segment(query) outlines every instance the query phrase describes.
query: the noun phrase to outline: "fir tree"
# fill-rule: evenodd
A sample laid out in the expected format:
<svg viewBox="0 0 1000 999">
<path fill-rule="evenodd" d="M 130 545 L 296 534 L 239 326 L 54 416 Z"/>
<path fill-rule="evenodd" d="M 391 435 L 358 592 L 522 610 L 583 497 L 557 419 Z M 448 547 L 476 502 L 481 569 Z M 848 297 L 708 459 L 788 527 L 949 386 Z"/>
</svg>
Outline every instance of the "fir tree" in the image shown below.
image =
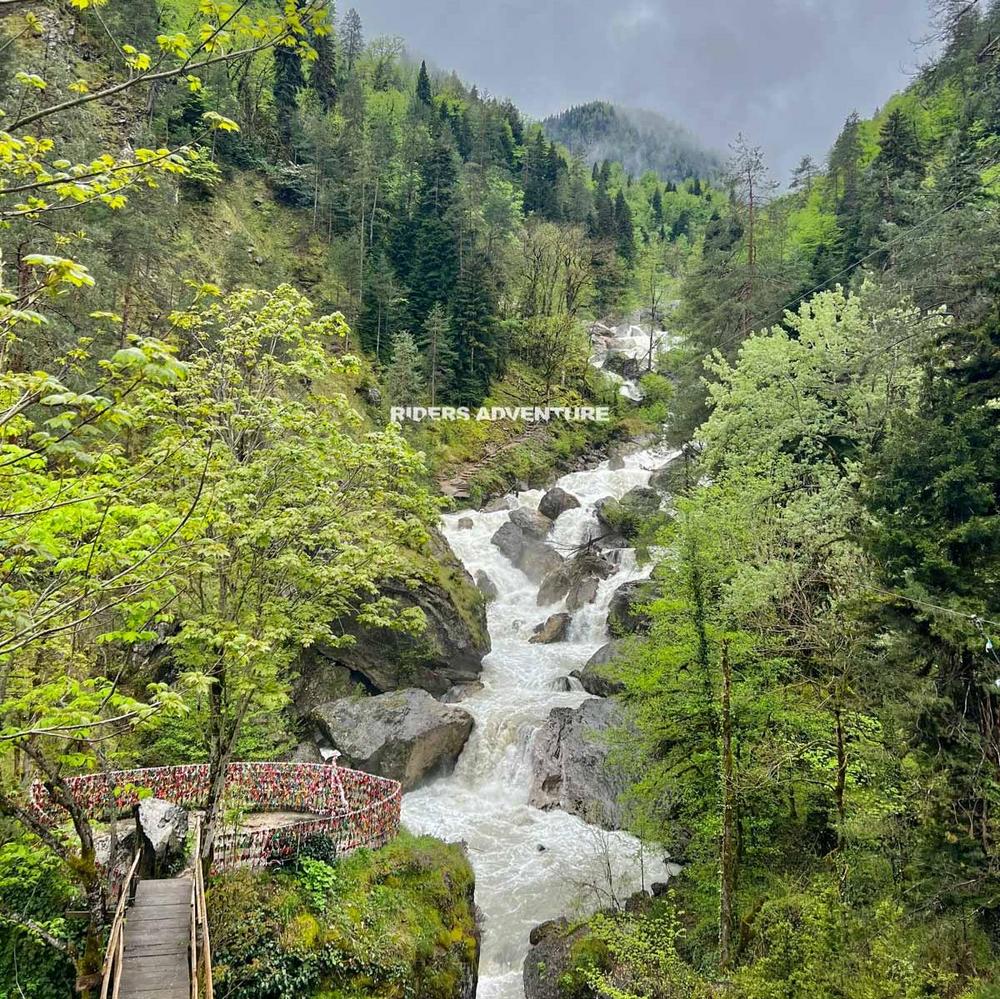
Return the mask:
<svg viewBox="0 0 1000 999">
<path fill-rule="evenodd" d="M 431 406 L 438 405 L 443 398 L 447 397 L 454 381 L 457 358 L 453 343 L 452 327 L 441 303 L 436 303 L 431 309 L 423 326 L 422 346 L 427 373 L 427 381 Z"/>
<path fill-rule="evenodd" d="M 454 340 L 457 354 L 455 395 L 464 404 L 478 403 L 487 394 L 491 379 L 501 365 L 497 342 L 497 301 L 488 263 L 481 254 L 474 254 L 466 263 L 457 283 L 452 306 L 452 316 L 455 333 Z"/>
<path fill-rule="evenodd" d="M 352 8 L 346 14 L 342 30 L 342 49 L 347 70 L 352 73 L 355 63 L 362 53 L 364 46 L 363 27 L 361 19 L 356 9 Z"/>
<path fill-rule="evenodd" d="M 304 85 L 301 58 L 295 46 L 277 45 L 273 51 L 274 75 L 272 90 L 274 96 L 276 116 L 281 141 L 286 150 L 291 147 L 294 134 L 297 111 L 297 93 Z"/>
<path fill-rule="evenodd" d="M 329 112 L 336 104 L 338 95 L 337 76 L 336 41 L 332 26 L 332 10 L 329 34 L 312 36 L 311 43 L 316 53 L 316 59 L 310 63 L 309 74 L 309 85 L 316 95 L 325 111 Z"/>
<path fill-rule="evenodd" d="M 633 219 L 631 209 L 628 204 L 623 191 L 619 190 L 614 203 L 614 226 L 616 238 L 616 249 L 624 261 L 630 266 L 634 263 L 636 255 L 635 238 Z"/>
<path fill-rule="evenodd" d="M 416 88 L 416 99 L 429 108 L 432 104 L 433 100 L 430 79 L 427 71 L 426 62 L 422 61 L 420 67 Z"/>
<path fill-rule="evenodd" d="M 445 141 L 437 141 L 421 165 L 421 183 L 420 196 L 413 222 L 413 259 L 408 276 L 410 315 L 413 329 L 424 323 L 433 305 L 450 301 L 458 271 L 458 250 L 455 232 L 450 215 L 454 199 L 457 175 L 453 149 Z"/>
<path fill-rule="evenodd" d="M 424 376 L 421 369 L 423 362 L 417 345 L 412 335 L 404 330 L 396 334 L 393 340 L 393 352 L 392 359 L 387 369 L 385 380 L 387 394 L 391 404 L 399 406 L 413 405 L 421 401 L 425 388 Z"/>
</svg>

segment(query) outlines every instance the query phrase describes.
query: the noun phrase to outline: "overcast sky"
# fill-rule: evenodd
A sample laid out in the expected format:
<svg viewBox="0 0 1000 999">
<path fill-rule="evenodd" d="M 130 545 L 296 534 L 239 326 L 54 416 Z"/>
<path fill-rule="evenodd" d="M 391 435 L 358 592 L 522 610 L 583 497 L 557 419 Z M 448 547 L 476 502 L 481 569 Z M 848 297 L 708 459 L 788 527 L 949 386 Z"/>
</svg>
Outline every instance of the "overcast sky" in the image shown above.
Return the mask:
<svg viewBox="0 0 1000 999">
<path fill-rule="evenodd" d="M 913 45 L 927 34 L 927 0 L 355 0 L 368 36 L 393 33 L 404 37 L 412 52 L 498 96 L 510 96 L 523 111 L 538 118 L 577 103 L 600 99 L 656 110 L 688 126 L 709 144 L 724 151 L 741 129 L 765 150 L 778 179 L 783 180 L 803 153 L 825 156 L 845 117 L 854 109 L 868 115 L 894 91 L 905 85 L 928 52 Z M 340 0 L 338 11 L 345 12 L 352 0 Z"/>
</svg>

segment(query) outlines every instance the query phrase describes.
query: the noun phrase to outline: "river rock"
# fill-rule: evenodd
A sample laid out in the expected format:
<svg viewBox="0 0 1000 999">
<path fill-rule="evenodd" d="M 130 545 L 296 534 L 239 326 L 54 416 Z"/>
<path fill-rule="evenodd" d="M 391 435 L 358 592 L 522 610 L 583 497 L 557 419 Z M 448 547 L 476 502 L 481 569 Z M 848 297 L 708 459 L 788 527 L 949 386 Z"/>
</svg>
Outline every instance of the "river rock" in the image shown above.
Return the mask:
<svg viewBox="0 0 1000 999">
<path fill-rule="evenodd" d="M 625 469 L 625 462 L 623 457 L 619 454 L 612 454 L 608 461 L 608 469 L 611 471 L 619 471 Z"/>
<path fill-rule="evenodd" d="M 152 878 L 168 876 L 178 867 L 182 865 L 184 860 L 185 839 L 188 828 L 188 813 L 177 804 L 158 798 L 151 797 L 142 799 L 136 808 L 136 823 L 142 854 L 140 865 L 143 876 Z"/>
<path fill-rule="evenodd" d="M 527 540 L 521 528 L 512 521 L 508 520 L 491 536 L 491 543 L 497 547 L 508 560 L 515 564 L 519 561 Z"/>
<path fill-rule="evenodd" d="M 470 530 L 474 528 L 474 520 L 470 517 L 463 517 L 458 520 L 457 525 L 460 530 Z"/>
<path fill-rule="evenodd" d="M 589 927 L 584 923 L 572 927 L 566 918 L 546 922 L 532 929 L 529 936 L 531 947 L 523 966 L 523 986 L 526 999 L 564 999 L 566 994 L 560 980 L 573 962 L 571 952 L 577 941 L 588 935 Z"/>
<path fill-rule="evenodd" d="M 540 513 L 526 508 L 519 508 L 511 512 L 510 517 L 511 522 L 517 525 L 526 537 L 538 540 L 544 539 L 552 527 L 552 520 Z"/>
<path fill-rule="evenodd" d="M 593 600 L 597 591 L 596 581 L 606 579 L 618 571 L 613 561 L 591 548 L 587 548 L 573 559 L 566 561 L 545 577 L 539 590 L 537 601 L 538 606 L 548 606 L 567 596 L 567 609 L 574 610 Z"/>
<path fill-rule="evenodd" d="M 600 668 L 619 656 L 624 643 L 619 640 L 612 640 L 596 651 L 581 669 L 572 671 L 570 675 L 578 679 L 586 692 L 598 697 L 608 697 L 613 696 L 624 691 L 624 685 L 619 681 L 607 677 Z"/>
<path fill-rule="evenodd" d="M 563 564 L 563 557 L 550 546 L 542 542 L 536 541 L 526 541 L 515 564 L 534 582 L 539 583 L 550 573 Z"/>
<path fill-rule="evenodd" d="M 298 662 L 298 673 L 304 678 L 323 661 L 336 663 L 362 678 L 366 688 L 378 693 L 418 686 L 437 696 L 443 695 L 452 685 L 476 681 L 482 672 L 482 660 L 491 648 L 486 622 L 486 603 L 469 574 L 457 559 L 440 532 L 433 531 L 425 548 L 415 555 L 415 561 L 429 570 L 415 591 L 403 582 L 387 582 L 379 589 L 382 595 L 394 601 L 401 612 L 414 607 L 422 612 L 427 625 L 421 633 L 412 635 L 388 628 L 362 625 L 355 621 L 345 621 L 341 630 L 355 639 L 352 645 L 332 647 L 319 643 L 303 651 Z"/>
<path fill-rule="evenodd" d="M 532 644 L 553 644 L 564 640 L 572 620 L 571 615 L 567 613 L 561 613 L 550 616 L 546 621 L 535 628 L 532 637 L 528 640 Z"/>
<path fill-rule="evenodd" d="M 362 674 L 353 672 L 346 667 L 315 653 L 305 658 L 310 664 L 308 669 L 303 671 L 293 686 L 292 697 L 295 708 L 300 717 L 307 717 L 314 708 L 320 704 L 361 693 L 378 693 Z"/>
<path fill-rule="evenodd" d="M 597 504 L 596 511 L 599 522 L 607 528 L 629 540 L 637 537 L 643 525 L 658 513 L 661 503 L 661 498 L 655 490 L 648 487 L 638 486 L 629 491 L 619 500 L 610 497 L 602 500 Z"/>
<path fill-rule="evenodd" d="M 648 611 L 638 609 L 636 605 L 653 598 L 653 584 L 647 580 L 634 580 L 619 587 L 613 595 L 609 605 L 608 620 L 608 631 L 614 637 L 635 634 L 647 634 L 652 626 L 652 618 Z"/>
<path fill-rule="evenodd" d="M 619 828 L 623 812 L 618 800 L 628 784 L 625 774 L 607 762 L 609 747 L 603 737 L 612 729 L 624 724 L 624 715 L 619 705 L 613 700 L 595 698 L 587 700 L 578 708 L 558 707 L 552 710 L 547 720 L 535 737 L 532 747 L 532 780 L 528 804 L 543 809 L 560 808 L 591 823 L 611 829 Z"/>
<path fill-rule="evenodd" d="M 498 591 L 496 585 L 485 571 L 481 569 L 476 572 L 475 580 L 476 586 L 482 594 L 487 603 L 492 602 L 498 595 Z"/>
<path fill-rule="evenodd" d="M 312 720 L 329 743 L 340 751 L 344 765 L 401 781 L 405 790 L 410 790 L 432 775 L 451 773 L 473 727 L 473 717 L 466 711 L 454 705 L 440 703 L 424 690 L 407 689 L 367 698 L 348 698 L 321 705 L 314 710 Z"/>
<path fill-rule="evenodd" d="M 566 608 L 570 611 L 577 611 L 586 605 L 594 602 L 597 596 L 599 585 L 597 580 L 593 577 L 580 580 L 571 588 L 566 598 Z"/>
<path fill-rule="evenodd" d="M 641 368 L 639 360 L 626 353 L 617 351 L 610 351 L 606 356 L 603 366 L 604 370 L 610 371 L 619 375 L 625 379 L 631 381 L 637 380 L 641 374 Z"/>
<path fill-rule="evenodd" d="M 549 490 L 542 498 L 539 504 L 539 513 L 552 521 L 556 520 L 560 515 L 570 509 L 579 508 L 580 504 L 577 498 L 560 487 L 556 486 Z"/>
<path fill-rule="evenodd" d="M 505 496 L 492 499 L 482 507 L 484 513 L 494 513 L 505 510 L 509 510 L 511 505 L 511 501 L 510 497 Z"/>
</svg>

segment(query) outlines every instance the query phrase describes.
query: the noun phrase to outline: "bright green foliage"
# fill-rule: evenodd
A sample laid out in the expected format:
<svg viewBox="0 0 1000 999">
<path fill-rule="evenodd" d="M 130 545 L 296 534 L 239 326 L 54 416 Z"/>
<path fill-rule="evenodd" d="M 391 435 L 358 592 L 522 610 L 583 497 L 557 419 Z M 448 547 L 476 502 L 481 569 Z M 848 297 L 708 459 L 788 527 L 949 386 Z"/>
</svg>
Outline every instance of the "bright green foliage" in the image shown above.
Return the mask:
<svg viewBox="0 0 1000 999">
<path fill-rule="evenodd" d="M 386 372 L 385 381 L 386 389 L 390 402 L 395 405 L 413 405 L 421 400 L 425 389 L 425 381 L 421 370 L 422 364 L 420 353 L 410 332 L 402 331 L 394 338 L 392 360 Z"/>
<path fill-rule="evenodd" d="M 215 959 L 216 987 L 235 999 L 308 999 L 396 999 L 401 996 L 421 996 L 427 999 L 454 999 L 476 962 L 478 950 L 472 894 L 473 872 L 460 848 L 426 838 L 414 838 L 404 833 L 391 845 L 377 852 L 361 851 L 331 866 L 319 861 L 304 861 L 299 872 L 278 875 L 237 872 L 215 880 L 207 895 Z"/>
</svg>

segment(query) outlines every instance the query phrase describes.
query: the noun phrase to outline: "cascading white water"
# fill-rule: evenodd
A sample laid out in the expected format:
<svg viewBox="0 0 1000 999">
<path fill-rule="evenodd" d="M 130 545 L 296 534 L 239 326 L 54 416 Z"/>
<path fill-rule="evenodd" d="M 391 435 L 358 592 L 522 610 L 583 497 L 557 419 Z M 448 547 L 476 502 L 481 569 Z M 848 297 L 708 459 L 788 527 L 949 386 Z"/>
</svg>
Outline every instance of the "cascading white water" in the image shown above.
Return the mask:
<svg viewBox="0 0 1000 999">
<path fill-rule="evenodd" d="M 475 717 L 475 728 L 453 774 L 404 796 L 403 820 L 412 830 L 467 844 L 477 878 L 476 897 L 483 914 L 483 941 L 478 999 L 523 999 L 522 970 L 532 927 L 545 920 L 597 907 L 591 884 L 607 884 L 606 865 L 610 856 L 616 892 L 629 891 L 667 877 L 663 863 L 640 855 L 639 841 L 623 833 L 605 833 L 560 810 L 542 811 L 528 806 L 532 738 L 555 706 L 577 706 L 589 696 L 580 689 L 556 693 L 552 682 L 582 666 L 607 639 L 606 626 L 609 601 L 618 587 L 649 572 L 637 566 L 634 551 L 622 551 L 619 572 L 600 584 L 598 599 L 575 614 L 566 642 L 549 645 L 528 644 L 534 627 L 563 606 L 537 607 L 538 588 L 489 541 L 516 506 L 536 509 L 543 493 L 535 490 L 506 498 L 510 508 L 492 513 L 464 511 L 444 517 L 444 531 L 453 549 L 471 575 L 484 569 L 500 593 L 487 612 L 493 650 L 483 663 L 482 688 L 461 703 Z M 663 466 L 673 455 L 655 448 L 624 457 L 624 469 L 610 470 L 608 461 L 593 470 L 567 474 L 557 483 L 582 503 L 559 517 L 546 541 L 565 552 L 592 536 L 597 527 L 595 503 L 606 496 L 620 497 L 633 487 L 647 484 L 652 470 Z M 464 516 L 472 519 L 472 529 L 457 526 Z"/>
</svg>

